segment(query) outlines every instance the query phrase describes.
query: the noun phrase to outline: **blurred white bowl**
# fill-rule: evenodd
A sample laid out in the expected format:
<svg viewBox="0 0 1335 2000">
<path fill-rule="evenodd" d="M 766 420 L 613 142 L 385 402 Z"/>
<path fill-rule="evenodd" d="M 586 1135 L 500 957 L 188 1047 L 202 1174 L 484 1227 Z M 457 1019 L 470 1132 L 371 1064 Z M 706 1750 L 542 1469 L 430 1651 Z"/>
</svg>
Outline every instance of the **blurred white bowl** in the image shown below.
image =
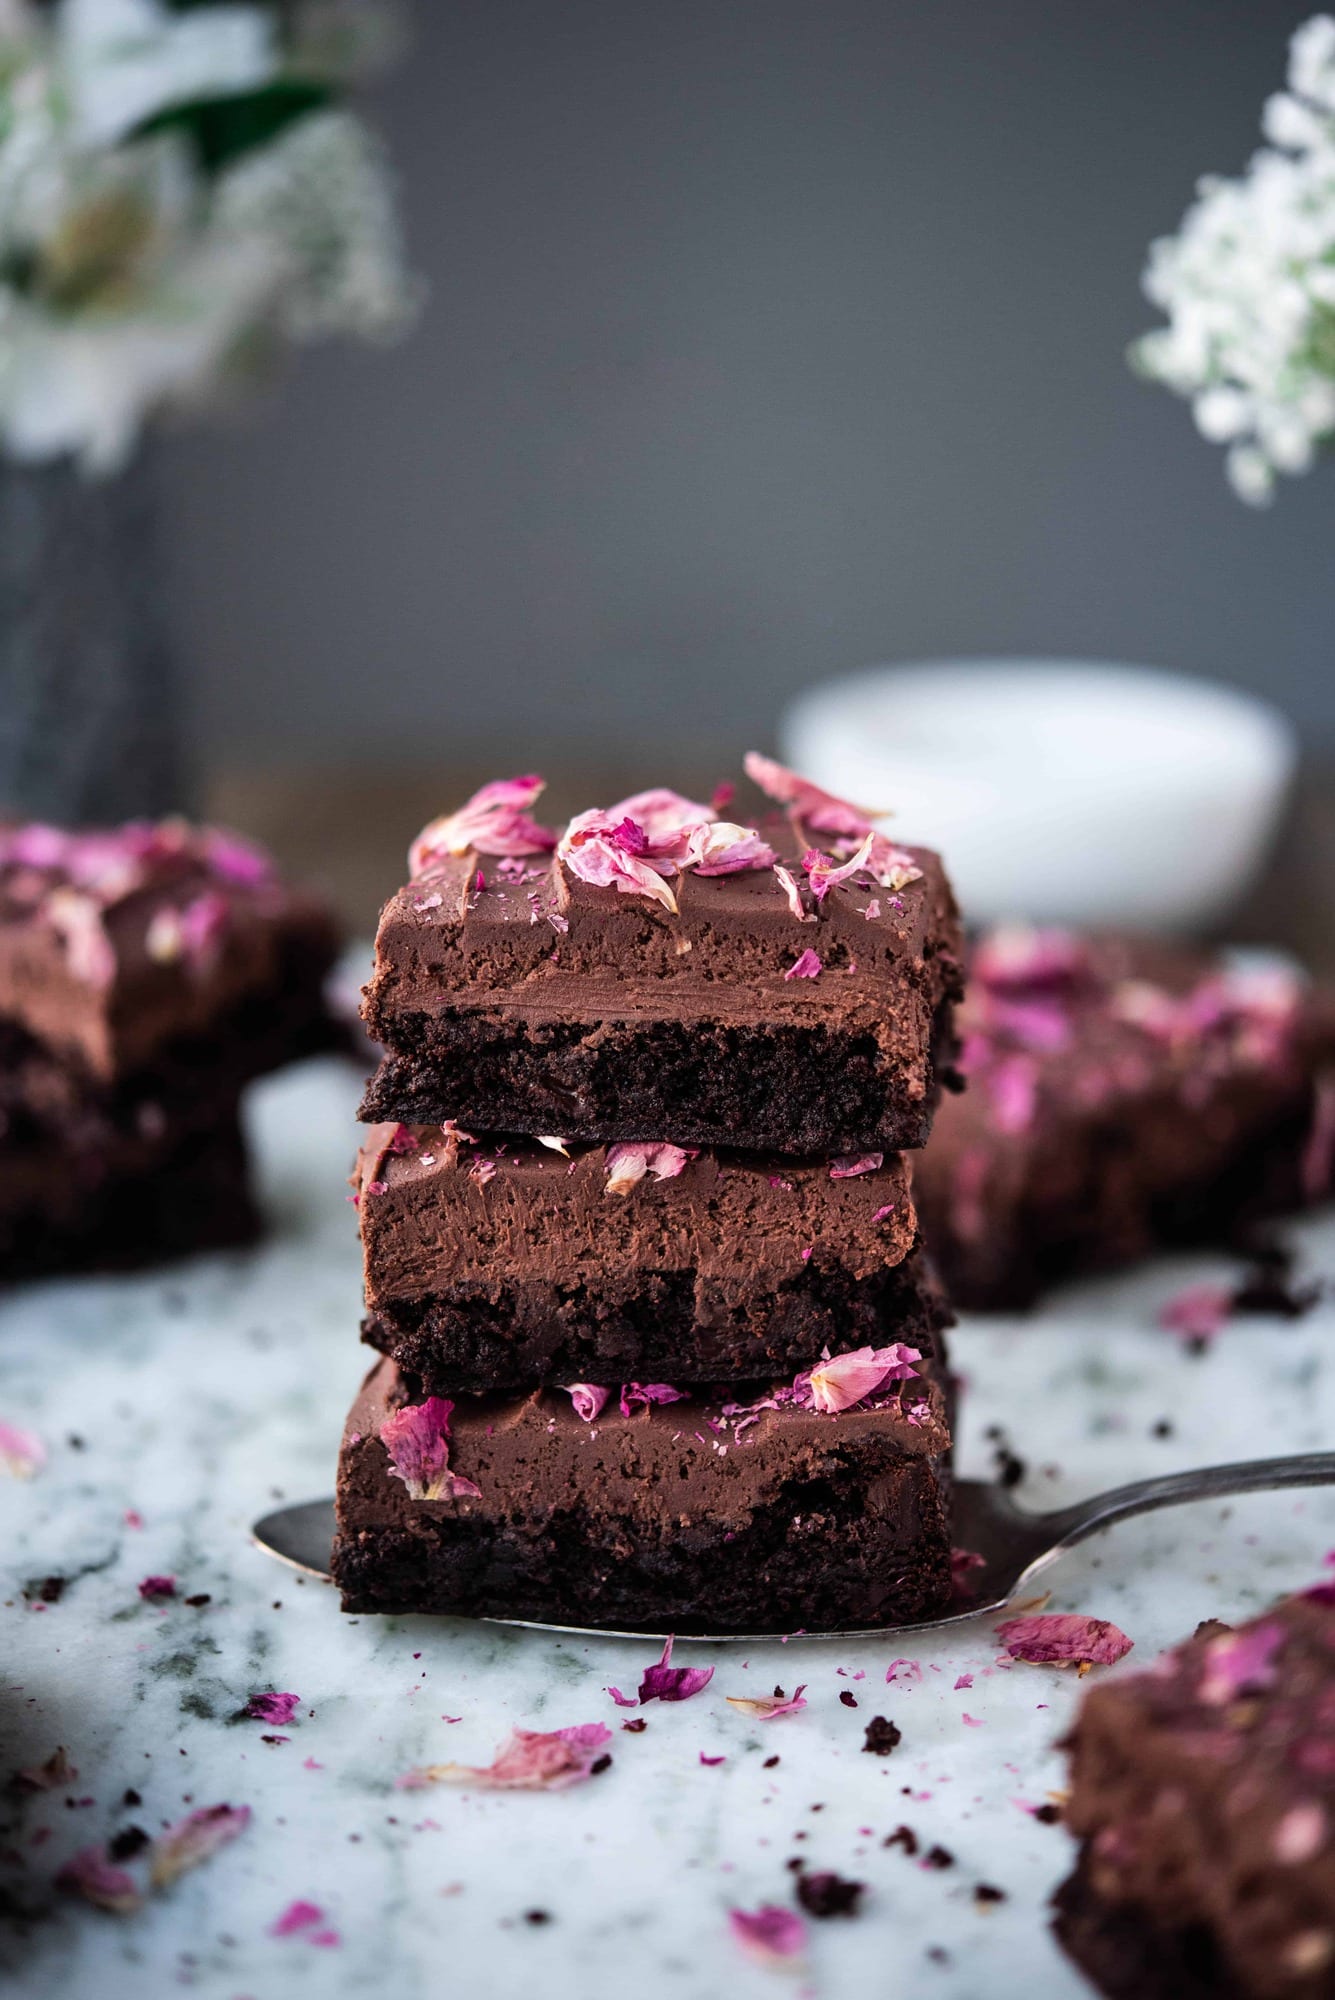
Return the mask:
<svg viewBox="0 0 1335 2000">
<path fill-rule="evenodd" d="M 942 850 L 967 917 L 977 922 L 1015 916 L 1054 923 L 1127 925 L 1160 930 L 1201 928 L 1226 914 L 1258 870 L 1273 837 L 1297 759 L 1296 735 L 1284 716 L 1266 703 L 1212 682 L 1109 662 L 961 659 L 879 666 L 815 687 L 792 703 L 780 723 L 784 760 L 821 785 L 866 806 L 890 808 L 893 836 Z"/>
</svg>

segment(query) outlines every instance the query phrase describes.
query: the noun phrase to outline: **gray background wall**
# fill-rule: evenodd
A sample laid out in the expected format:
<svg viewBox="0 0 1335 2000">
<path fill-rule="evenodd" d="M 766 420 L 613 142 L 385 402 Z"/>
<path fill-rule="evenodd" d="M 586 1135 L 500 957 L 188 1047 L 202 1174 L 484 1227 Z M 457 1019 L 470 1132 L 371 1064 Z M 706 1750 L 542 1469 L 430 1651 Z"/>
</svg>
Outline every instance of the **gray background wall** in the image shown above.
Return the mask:
<svg viewBox="0 0 1335 2000">
<path fill-rule="evenodd" d="M 1301 718 L 1314 749 L 1335 750 L 1335 470 L 1290 486 L 1268 517 L 1243 509 L 1181 404 L 1128 375 L 1124 344 L 1153 318 L 1137 290 L 1147 240 L 1176 223 L 1200 171 L 1242 167 L 1303 6 L 1222 0 L 418 0 L 415 52 L 371 101 L 401 170 L 411 245 L 432 292 L 416 335 L 391 353 L 328 350 L 306 357 L 267 409 L 241 424 L 182 437 L 170 470 L 180 609 L 197 737 L 214 763 L 260 766 L 354 758 L 527 762 L 659 745 L 664 776 L 709 738 L 722 750 L 767 736 L 784 697 L 810 680 L 883 656 L 1038 649 L 1170 663 L 1266 689 Z"/>
</svg>

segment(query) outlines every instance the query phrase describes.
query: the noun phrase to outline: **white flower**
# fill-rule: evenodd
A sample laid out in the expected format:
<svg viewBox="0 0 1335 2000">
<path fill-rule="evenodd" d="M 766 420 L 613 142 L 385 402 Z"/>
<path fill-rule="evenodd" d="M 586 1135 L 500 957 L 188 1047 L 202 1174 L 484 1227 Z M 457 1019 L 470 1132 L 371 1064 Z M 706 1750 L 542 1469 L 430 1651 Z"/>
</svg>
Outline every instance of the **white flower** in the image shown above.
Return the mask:
<svg viewBox="0 0 1335 2000">
<path fill-rule="evenodd" d="M 113 144 L 160 111 L 200 98 L 245 94 L 274 80 L 280 67 L 273 17 L 256 5 L 217 4 L 186 12 L 173 12 L 159 0 L 64 0 L 58 23 L 58 60 L 72 100 L 74 137 L 86 146 Z"/>
<path fill-rule="evenodd" d="M 1146 294 L 1168 316 L 1168 324 L 1138 341 L 1132 357 L 1143 373 L 1191 399 L 1198 428 L 1211 441 L 1230 444 L 1228 472 L 1236 491 L 1254 505 L 1272 498 L 1276 474 L 1308 471 L 1319 448 L 1335 439 L 1335 19 L 1322 14 L 1307 23 L 1292 39 L 1288 90 L 1269 99 L 1263 124 L 1273 146 L 1258 152 L 1241 179 L 1204 178 L 1177 235 L 1152 244 L 1143 282 Z"/>
</svg>

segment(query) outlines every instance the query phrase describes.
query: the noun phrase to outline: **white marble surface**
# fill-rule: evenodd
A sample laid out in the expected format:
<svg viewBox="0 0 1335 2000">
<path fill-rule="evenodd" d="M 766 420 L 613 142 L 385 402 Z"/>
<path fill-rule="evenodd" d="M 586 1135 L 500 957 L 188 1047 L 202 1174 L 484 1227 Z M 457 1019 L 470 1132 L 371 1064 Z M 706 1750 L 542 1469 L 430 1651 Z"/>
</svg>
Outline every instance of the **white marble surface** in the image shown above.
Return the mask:
<svg viewBox="0 0 1335 2000">
<path fill-rule="evenodd" d="M 62 1743 L 80 1775 L 66 1790 L 7 1805 L 1 1879 L 46 1914 L 4 1950 L 15 1990 L 126 2000 L 187 1990 L 215 2000 L 366 1992 L 687 2000 L 778 1992 L 924 1994 L 936 2000 L 1076 1995 L 1084 1989 L 1048 1939 L 1044 1902 L 1068 1865 L 1068 1837 L 1024 1811 L 1061 1783 L 1060 1737 L 1078 1690 L 1052 1669 L 999 1669 L 989 1622 L 906 1643 L 920 1670 L 890 1669 L 896 1646 L 879 1643 L 692 1649 L 718 1666 L 714 1684 L 689 1704 L 649 1707 L 644 1734 L 623 1734 L 605 1684 L 633 1684 L 646 1649 L 445 1621 L 343 1619 L 328 1587 L 300 1583 L 247 1544 L 247 1523 L 273 1503 L 328 1492 L 341 1417 L 360 1372 L 358 1260 L 344 1183 L 353 1138 L 354 1078 L 330 1063 L 267 1084 L 253 1106 L 274 1233 L 262 1249 L 133 1279 L 34 1286 L 0 1303 L 0 1415 L 44 1437 L 50 1462 L 32 1482 L 0 1481 L 0 1773 L 39 1762 Z M 969 1389 L 961 1468 L 987 1470 L 986 1423 L 999 1422 L 1032 1468 L 1020 1498 L 1044 1506 L 1151 1471 L 1335 1442 L 1334 1306 L 1299 1321 L 1237 1320 L 1206 1359 L 1192 1359 L 1154 1325 L 1154 1310 L 1186 1277 L 1231 1267 L 1208 1259 L 1144 1268 L 1126 1280 L 1072 1291 L 1031 1319 L 961 1327 L 954 1348 Z M 1149 1517 L 1087 1546 L 1053 1571 L 1054 1606 L 1112 1616 L 1136 1639 L 1132 1668 L 1209 1616 L 1238 1617 L 1313 1576 L 1335 1537 L 1335 1493 L 1269 1495 Z M 115 1918 L 50 1893 L 61 1860 L 133 1821 L 153 1833 L 191 1808 L 225 1800 L 254 1811 L 243 1837 L 133 1915 Z M 395 1776 L 429 1760 L 485 1761 L 514 1724 L 545 1728 L 602 1719 L 616 1731 L 610 1771 L 558 1795 L 396 1791 Z M 808 1964 L 794 1980 L 744 1960 L 726 1932 L 726 1909 L 791 1899 L 789 1856 L 866 1882 L 860 1917 L 812 1925 Z M 296 1690 L 303 1704 L 286 1743 L 265 1744 L 263 1725 L 232 1720 L 253 1691 Z M 770 1689 L 808 1682 L 806 1712 L 765 1725 L 746 1723 L 721 1696 Z M 269 1934 L 293 1898 L 320 1904 L 337 1945 Z M 881 1843 L 901 1821 L 956 1856 L 938 1873 Z M 1326 1217 L 1297 1228 L 1309 1269 L 1335 1275 L 1335 1223 Z M 162 1571 L 208 1606 L 142 1604 L 138 1580 Z M 900 1724 L 904 1741 L 888 1760 L 862 1753 L 864 1723 L 879 1713 Z M 23 1586 L 54 1573 L 69 1579 L 61 1601 L 39 1610 Z M 996 1908 L 974 1906 L 980 1880 L 1007 1892 Z"/>
</svg>

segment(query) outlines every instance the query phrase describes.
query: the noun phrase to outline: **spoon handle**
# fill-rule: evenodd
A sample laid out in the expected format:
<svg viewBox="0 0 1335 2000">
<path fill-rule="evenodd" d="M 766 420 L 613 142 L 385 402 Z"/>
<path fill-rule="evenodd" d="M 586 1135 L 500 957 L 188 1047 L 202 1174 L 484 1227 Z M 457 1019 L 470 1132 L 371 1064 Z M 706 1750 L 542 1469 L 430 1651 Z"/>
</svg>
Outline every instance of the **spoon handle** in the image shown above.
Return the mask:
<svg viewBox="0 0 1335 2000">
<path fill-rule="evenodd" d="M 1043 1516 L 1043 1527 L 1051 1533 L 1053 1547 L 1071 1547 L 1098 1530 L 1136 1514 L 1183 1503 L 1257 1491 L 1335 1484 L 1335 1452 L 1320 1452 L 1209 1467 L 1141 1480 L 1094 1496 Z"/>
</svg>

